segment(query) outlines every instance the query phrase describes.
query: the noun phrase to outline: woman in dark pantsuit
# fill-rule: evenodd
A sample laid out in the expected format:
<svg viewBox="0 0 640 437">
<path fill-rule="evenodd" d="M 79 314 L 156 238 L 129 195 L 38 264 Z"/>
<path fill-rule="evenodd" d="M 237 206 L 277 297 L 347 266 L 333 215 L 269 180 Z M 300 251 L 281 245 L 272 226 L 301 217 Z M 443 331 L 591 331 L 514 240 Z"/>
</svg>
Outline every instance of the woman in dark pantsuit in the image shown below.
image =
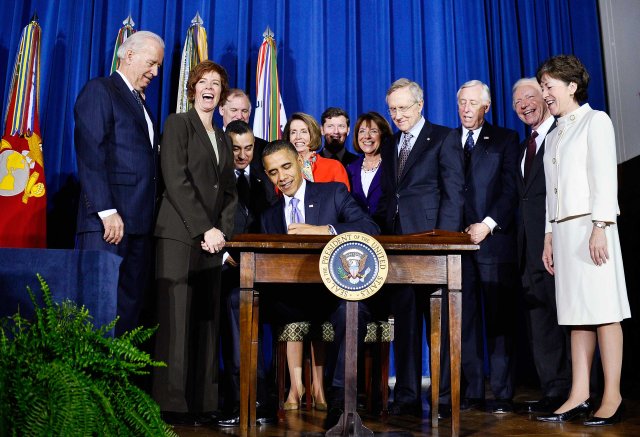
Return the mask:
<svg viewBox="0 0 640 437">
<path fill-rule="evenodd" d="M 222 130 L 213 124 L 213 114 L 228 85 L 226 72 L 223 67 L 210 61 L 203 61 L 191 71 L 188 82 L 188 96 L 194 107 L 186 113 L 172 114 L 166 121 L 161 146 L 161 165 L 165 186 L 155 231 L 157 241 L 156 273 L 160 327 L 156 339 L 156 358 L 167 363 L 167 368 L 157 368 L 154 374 L 153 395 L 159 404 L 166 420 L 176 423 L 194 423 L 196 414 L 217 409 L 216 357 L 219 319 L 220 275 L 225 237 L 231 236 L 237 199 L 231 143 Z"/>
</svg>

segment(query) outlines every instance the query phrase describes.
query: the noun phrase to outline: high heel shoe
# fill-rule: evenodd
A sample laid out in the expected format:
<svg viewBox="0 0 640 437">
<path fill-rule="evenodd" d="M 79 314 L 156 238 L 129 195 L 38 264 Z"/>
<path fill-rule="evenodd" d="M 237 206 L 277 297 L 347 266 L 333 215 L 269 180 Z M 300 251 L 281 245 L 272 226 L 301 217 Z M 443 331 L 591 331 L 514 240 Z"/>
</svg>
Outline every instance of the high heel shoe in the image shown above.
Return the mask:
<svg viewBox="0 0 640 437">
<path fill-rule="evenodd" d="M 303 385 L 302 388 L 299 393 L 298 402 L 284 402 L 283 406 L 283 410 L 288 411 L 294 410 L 298 410 L 299 409 L 302 402 L 302 398 L 305 393 L 305 389 Z"/>
<path fill-rule="evenodd" d="M 316 397 L 312 395 L 312 405 L 315 410 L 320 411 L 326 411 L 328 410 L 328 406 L 326 402 L 316 402 L 315 398 Z"/>
<path fill-rule="evenodd" d="M 621 422 L 624 409 L 622 401 L 613 415 L 607 418 L 603 418 L 595 416 L 583 422 L 584 425 L 589 426 L 606 426 L 615 424 Z"/>
<path fill-rule="evenodd" d="M 587 416 L 592 412 L 593 408 L 592 402 L 588 399 L 577 406 L 565 412 L 561 413 L 554 413 L 547 415 L 542 415 L 537 417 L 537 420 L 545 422 L 560 423 L 566 422 L 582 416 Z"/>
</svg>

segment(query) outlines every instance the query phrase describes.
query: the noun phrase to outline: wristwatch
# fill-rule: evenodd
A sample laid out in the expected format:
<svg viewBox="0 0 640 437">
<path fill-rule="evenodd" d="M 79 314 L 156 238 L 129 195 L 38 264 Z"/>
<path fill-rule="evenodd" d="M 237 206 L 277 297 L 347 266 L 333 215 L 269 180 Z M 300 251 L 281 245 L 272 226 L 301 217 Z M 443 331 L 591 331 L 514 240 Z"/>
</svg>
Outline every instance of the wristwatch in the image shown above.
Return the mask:
<svg viewBox="0 0 640 437">
<path fill-rule="evenodd" d="M 593 221 L 593 225 L 596 227 L 603 229 L 607 227 L 609 225 L 606 222 L 602 221 Z"/>
</svg>

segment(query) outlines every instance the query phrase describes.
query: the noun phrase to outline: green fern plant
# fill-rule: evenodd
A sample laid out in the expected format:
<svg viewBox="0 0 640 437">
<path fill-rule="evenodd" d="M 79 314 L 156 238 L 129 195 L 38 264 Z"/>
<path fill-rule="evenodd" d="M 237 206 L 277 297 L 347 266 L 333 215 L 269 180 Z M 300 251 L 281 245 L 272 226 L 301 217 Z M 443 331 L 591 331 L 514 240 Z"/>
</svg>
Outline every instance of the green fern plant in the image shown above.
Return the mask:
<svg viewBox="0 0 640 437">
<path fill-rule="evenodd" d="M 176 436 L 171 427 L 162 421 L 159 407 L 150 396 L 131 382 L 131 376 L 148 374 L 149 366 L 165 366 L 162 362 L 155 361 L 137 347 L 152 336 L 156 329 L 139 328 L 115 338 L 105 335 L 115 327 L 117 319 L 107 325 L 96 328 L 87 309 L 67 300 L 60 303 L 54 302 L 48 286 L 42 277 L 38 275 L 42 291 L 43 305 L 38 304 L 35 294 L 27 287 L 35 312 L 32 320 L 25 319 L 18 313 L 2 320 L 0 327 L 0 436 Z"/>
</svg>

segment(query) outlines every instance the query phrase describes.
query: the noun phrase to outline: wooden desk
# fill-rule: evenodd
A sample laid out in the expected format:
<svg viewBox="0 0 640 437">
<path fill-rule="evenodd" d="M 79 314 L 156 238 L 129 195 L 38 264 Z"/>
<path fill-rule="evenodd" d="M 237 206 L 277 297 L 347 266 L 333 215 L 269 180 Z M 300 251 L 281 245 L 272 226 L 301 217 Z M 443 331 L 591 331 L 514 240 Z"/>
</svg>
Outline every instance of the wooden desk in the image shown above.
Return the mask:
<svg viewBox="0 0 640 437">
<path fill-rule="evenodd" d="M 249 426 L 255 426 L 256 420 L 255 404 L 256 400 L 259 303 L 259 293 L 254 289 L 255 283 L 322 283 L 318 267 L 320 251 L 333 236 L 306 236 L 284 235 L 242 234 L 228 242 L 226 246 L 241 250 L 240 279 L 241 294 L 240 309 L 240 425 L 242 432 L 246 432 Z M 452 436 L 457 436 L 459 431 L 461 329 L 461 251 L 477 250 L 479 246 L 471 244 L 467 234 L 441 231 L 433 231 L 421 234 L 397 236 L 379 236 L 375 237 L 383 246 L 388 255 L 390 266 L 386 284 L 434 284 L 446 287 L 444 291 L 449 300 L 449 319 L 451 368 Z M 441 289 L 431 295 L 430 303 L 431 321 L 431 344 L 432 426 L 437 427 L 440 366 L 441 320 L 441 299 L 443 294 Z"/>
</svg>

